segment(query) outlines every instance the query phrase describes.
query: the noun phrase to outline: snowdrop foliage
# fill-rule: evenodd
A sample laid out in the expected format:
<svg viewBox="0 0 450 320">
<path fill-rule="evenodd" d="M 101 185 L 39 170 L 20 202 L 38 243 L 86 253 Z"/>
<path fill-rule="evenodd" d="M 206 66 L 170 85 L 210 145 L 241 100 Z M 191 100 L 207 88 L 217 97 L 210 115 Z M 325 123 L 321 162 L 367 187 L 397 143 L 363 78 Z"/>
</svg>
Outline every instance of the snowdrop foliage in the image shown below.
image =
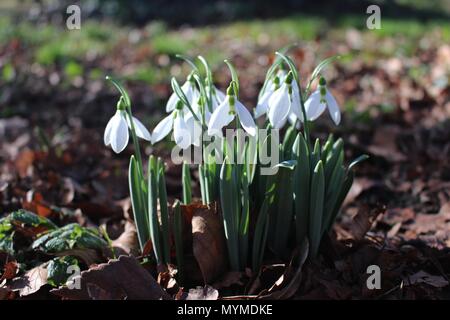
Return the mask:
<svg viewBox="0 0 450 320">
<path fill-rule="evenodd" d="M 294 248 L 300 246 L 313 258 L 317 256 L 323 235 L 330 230 L 351 187 L 353 179 L 352 167 L 367 157 L 362 156 L 353 161 L 348 168 L 344 167 L 343 141 L 330 135 L 323 144 L 319 139 L 312 141 L 310 133 L 310 122 L 315 120 L 327 109 L 336 126 L 340 123 L 341 115 L 338 104 L 327 87 L 325 79 L 321 76 L 323 69 L 336 58 L 329 58 L 320 63 L 313 72 L 305 89 L 300 86 L 300 76 L 296 66 L 289 56 L 277 51 L 276 58 L 268 71 L 254 111 L 254 118 L 267 117 L 262 130 L 258 128 L 252 115 L 239 99 L 239 81 L 237 73 L 232 64 L 225 60 L 231 74 L 231 81 L 225 94 L 214 85 L 211 68 L 203 57 L 197 57 L 203 66 L 202 71 L 190 58 L 182 57 L 193 69 L 181 87 L 174 77 L 171 82 L 173 92 L 165 106 L 166 114 L 150 134 L 142 123 L 132 115 L 130 98 L 122 86 L 110 79 L 121 94 L 116 113 L 107 124 L 104 137 L 105 145 L 110 145 L 117 154 L 124 150 L 128 143 L 130 131 L 133 139 L 135 154 L 130 158 L 129 181 L 132 207 L 141 250 L 150 239 L 157 264 L 171 263 L 169 229 L 173 229 L 178 272 L 183 275 L 183 266 L 180 204 L 176 202 L 174 208 L 174 226 L 169 225 L 164 162 L 150 155 L 147 170 L 144 169 L 138 138 L 157 143 L 172 133 L 176 145 L 184 151 L 189 151 L 193 145 L 199 150 L 201 162 L 195 163 L 203 205 L 219 204 L 228 250 L 228 259 L 232 270 L 244 270 L 250 265 L 257 272 L 268 249 L 279 259 L 289 259 Z M 183 202 L 187 205 L 192 202 L 192 186 L 189 163 L 185 162 L 182 169 Z M 270 155 L 254 152 L 268 149 L 277 158 L 277 164 L 264 160 Z M 224 138 L 222 134 L 224 128 L 238 130 L 232 135 Z M 310 95 L 310 88 L 319 79 L 317 89 Z M 249 229 L 250 221 L 255 221 L 254 229 Z M 279 136 L 283 136 L 283 143 L 279 142 Z"/>
</svg>

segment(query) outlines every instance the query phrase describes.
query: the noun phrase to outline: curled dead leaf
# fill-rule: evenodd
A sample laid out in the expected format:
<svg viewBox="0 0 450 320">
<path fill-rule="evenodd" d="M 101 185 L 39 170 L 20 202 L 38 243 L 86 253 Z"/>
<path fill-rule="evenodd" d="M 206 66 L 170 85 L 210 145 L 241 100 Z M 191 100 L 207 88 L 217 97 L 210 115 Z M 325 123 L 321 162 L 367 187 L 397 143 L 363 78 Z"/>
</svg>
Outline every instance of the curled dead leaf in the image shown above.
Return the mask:
<svg viewBox="0 0 450 320">
<path fill-rule="evenodd" d="M 300 286 L 302 278 L 302 269 L 305 262 L 308 256 L 309 250 L 309 243 L 306 239 L 299 248 L 294 253 L 293 257 L 290 263 L 281 277 L 276 281 L 272 287 L 267 290 L 263 290 L 258 296 L 258 299 L 277 299 L 275 300 L 284 299 L 288 299 L 294 295 L 297 291 Z"/>
<path fill-rule="evenodd" d="M 24 150 L 18 154 L 15 160 L 14 164 L 18 174 L 22 178 L 26 177 L 29 173 L 29 169 L 30 169 L 35 159 L 35 152 L 31 150 Z"/>
<path fill-rule="evenodd" d="M 41 193 L 30 190 L 31 191 L 27 192 L 26 198 L 22 203 L 22 207 L 25 209 L 35 213 L 40 216 L 45 217 L 50 217 L 53 213 L 52 209 L 50 207 L 45 201 L 43 196 Z"/>
<path fill-rule="evenodd" d="M 121 256 L 117 259 L 110 260 L 109 262 L 93 266 L 88 270 L 81 272 L 80 279 L 80 284 L 81 288 L 78 290 L 72 290 L 67 287 L 62 287 L 57 289 L 51 290 L 51 292 L 65 299 L 87 300 L 106 296 L 110 299 L 130 299 L 149 300 L 172 299 L 160 286 L 147 270 L 145 270 L 133 256 Z"/>
<path fill-rule="evenodd" d="M 430 285 L 436 288 L 441 288 L 445 287 L 449 285 L 449 281 L 448 281 L 442 276 L 432 275 L 422 270 L 406 278 L 405 281 L 406 283 L 411 285 L 423 283 Z"/>
<path fill-rule="evenodd" d="M 379 215 L 384 213 L 386 210 L 385 206 L 376 207 L 372 208 L 367 205 L 363 205 L 352 219 L 352 223 L 349 226 L 349 232 L 352 238 L 357 241 L 363 239 L 366 234 L 371 228 L 373 224 Z"/>
<path fill-rule="evenodd" d="M 127 221 L 125 225 L 124 232 L 116 239 L 112 241 L 112 246 L 117 255 L 123 254 L 127 254 L 138 255 L 139 253 L 139 247 L 136 230 L 134 223 Z"/>
<path fill-rule="evenodd" d="M 9 288 L 13 291 L 18 291 L 21 297 L 27 296 L 37 292 L 41 287 L 47 284 L 47 267 L 48 263 L 44 263 L 26 272 L 23 276 L 14 278 L 10 283 Z"/>
<path fill-rule="evenodd" d="M 226 247 L 221 217 L 218 213 L 216 207 L 202 206 L 204 207 L 198 207 L 193 211 L 192 224 L 193 246 L 193 252 L 201 270 L 203 277 L 205 283 L 209 283 L 225 272 L 227 263 L 226 256 Z"/>
<path fill-rule="evenodd" d="M 9 288 L 5 287 L 0 287 L 0 301 L 2 300 L 6 300 L 13 299 L 14 294 Z"/>
<path fill-rule="evenodd" d="M 18 265 L 16 261 L 10 261 L 5 264 L 3 272 L 1 277 L 0 278 L 0 283 L 5 280 L 9 280 L 15 277 L 18 271 Z"/>
<path fill-rule="evenodd" d="M 183 292 L 179 292 L 177 295 L 177 300 L 218 300 L 219 296 L 219 292 L 215 289 L 212 287 L 207 285 L 207 286 L 190 289 L 188 293 Z"/>
</svg>

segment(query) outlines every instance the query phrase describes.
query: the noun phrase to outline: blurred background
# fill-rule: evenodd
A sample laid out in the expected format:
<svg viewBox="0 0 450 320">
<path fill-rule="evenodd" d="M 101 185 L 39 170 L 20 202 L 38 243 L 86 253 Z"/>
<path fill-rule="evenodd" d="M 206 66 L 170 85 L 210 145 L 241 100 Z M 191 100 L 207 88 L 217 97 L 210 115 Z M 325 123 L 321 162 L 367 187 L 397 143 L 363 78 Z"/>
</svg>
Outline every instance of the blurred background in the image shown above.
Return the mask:
<svg viewBox="0 0 450 320">
<path fill-rule="evenodd" d="M 251 109 L 255 106 L 257 95 L 276 50 L 290 44 L 297 44 L 288 52 L 298 65 L 304 82 L 319 61 L 338 53 L 343 57 L 324 72 L 330 89 L 336 97 L 344 114 L 342 124 L 336 128 L 325 114 L 315 124 L 317 136 L 324 137 L 332 132 L 347 139 L 347 159 L 365 152 L 372 158 L 358 170 L 354 189 L 346 203 L 381 203 L 394 211 L 386 223 L 388 230 L 398 222 L 394 216 L 407 221 L 417 214 L 435 214 L 443 210 L 449 211 L 450 182 L 450 101 L 450 0 L 340 1 L 309 0 L 229 1 L 198 0 L 148 1 L 126 0 L 46 1 L 25 1 L 1 0 L 0 5 L 0 214 L 28 204 L 38 210 L 61 208 L 81 208 L 84 214 L 95 220 L 122 211 L 111 205 L 111 200 L 118 201 L 127 197 L 126 170 L 132 149 L 116 156 L 102 142 L 104 127 L 114 112 L 118 94 L 105 79 L 106 74 L 121 80 L 129 90 L 135 114 L 152 130 L 164 113 L 166 101 L 171 92 L 170 77 L 175 76 L 182 83 L 189 70 L 188 66 L 174 56 L 179 53 L 192 57 L 202 54 L 211 63 L 217 87 L 225 89 L 231 77 L 222 60 L 229 59 L 235 65 L 240 76 L 243 102 Z M 67 7 L 76 3 L 81 9 L 81 30 L 70 30 L 66 27 Z M 367 6 L 377 4 L 381 10 L 381 29 L 367 29 Z M 169 194 L 179 195 L 179 168 L 170 168 L 169 173 Z M 163 144 L 155 146 L 144 144 L 144 152 L 164 155 Z M 449 240 L 446 228 L 438 242 L 443 246 Z"/>
<path fill-rule="evenodd" d="M 56 122 L 61 125 L 72 118 L 83 117 L 83 125 L 94 126 L 102 124 L 113 110 L 110 87 L 104 80 L 105 75 L 110 74 L 125 81 L 131 90 L 136 110 L 150 117 L 152 112 L 160 112 L 169 93 L 169 76 L 176 76 L 181 82 L 188 71 L 188 67 L 173 55 L 179 53 L 194 57 L 199 54 L 204 55 L 216 71 L 215 78 L 223 89 L 230 77 L 222 61 L 229 58 L 238 68 L 244 88 L 244 98 L 250 108 L 254 108 L 256 96 L 276 50 L 293 43 L 299 44 L 289 52 L 296 59 L 305 80 L 317 63 L 328 56 L 339 54 L 344 56 L 335 67 L 328 70 L 327 76 L 343 108 L 350 112 L 367 112 L 369 106 L 388 112 L 414 104 L 428 103 L 430 98 L 438 98 L 439 93 L 448 86 L 450 27 L 450 2 L 443 0 L 421 1 L 417 0 L 373 1 L 350 0 L 342 1 L 305 0 L 233 1 L 190 0 L 184 1 L 93 0 L 81 1 L 29 1 L 3 0 L 0 4 L 0 117 L 24 116 L 36 125 L 53 124 L 60 111 L 63 117 Z M 81 30 L 70 30 L 66 28 L 67 6 L 77 4 L 81 9 Z M 381 29 L 370 30 L 366 28 L 367 8 L 372 3 L 381 7 Z"/>
</svg>

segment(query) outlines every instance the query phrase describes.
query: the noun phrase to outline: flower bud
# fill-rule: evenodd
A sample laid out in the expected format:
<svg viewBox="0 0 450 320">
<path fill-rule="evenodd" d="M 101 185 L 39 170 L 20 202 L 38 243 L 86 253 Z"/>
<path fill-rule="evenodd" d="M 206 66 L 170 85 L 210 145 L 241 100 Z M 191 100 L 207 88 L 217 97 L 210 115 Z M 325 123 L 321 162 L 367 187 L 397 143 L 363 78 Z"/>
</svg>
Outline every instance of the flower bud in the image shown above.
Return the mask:
<svg viewBox="0 0 450 320">
<path fill-rule="evenodd" d="M 123 96 L 122 95 L 117 103 L 117 110 L 124 110 L 126 109 L 126 105 L 125 100 Z"/>
<path fill-rule="evenodd" d="M 178 110 L 182 110 L 183 106 L 183 102 L 180 100 L 178 100 L 176 105 L 176 109 Z"/>
<path fill-rule="evenodd" d="M 319 81 L 319 85 L 321 86 L 325 86 L 326 85 L 326 81 L 324 77 L 320 77 Z"/>
<path fill-rule="evenodd" d="M 285 83 L 287 84 L 291 84 L 293 80 L 293 75 L 292 71 L 289 71 L 288 75 L 286 76 Z"/>
</svg>

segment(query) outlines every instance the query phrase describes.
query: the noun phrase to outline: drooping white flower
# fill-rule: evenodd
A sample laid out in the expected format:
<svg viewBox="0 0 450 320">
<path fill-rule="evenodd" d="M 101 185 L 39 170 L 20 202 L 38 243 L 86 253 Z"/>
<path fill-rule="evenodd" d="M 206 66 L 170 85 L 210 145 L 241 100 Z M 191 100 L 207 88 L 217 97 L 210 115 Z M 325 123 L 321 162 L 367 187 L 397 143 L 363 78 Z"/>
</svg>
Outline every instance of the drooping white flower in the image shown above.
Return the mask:
<svg viewBox="0 0 450 320">
<path fill-rule="evenodd" d="M 155 128 L 152 135 L 152 145 L 160 141 L 173 131 L 174 140 L 177 145 L 183 149 L 187 148 L 192 144 L 196 146 L 200 146 L 201 140 L 201 127 L 199 123 L 192 118 L 186 117 L 183 111 L 181 100 L 177 105 L 176 109 L 172 111 L 169 115 L 162 119 Z"/>
<path fill-rule="evenodd" d="M 230 85 L 227 91 L 227 95 L 223 101 L 212 114 L 208 126 L 208 133 L 210 136 L 215 135 L 222 136 L 222 128 L 226 126 L 237 116 L 240 123 L 244 130 L 252 136 L 256 136 L 256 125 L 250 113 L 247 109 L 242 103 L 238 101 L 233 89 L 233 85 Z"/>
<path fill-rule="evenodd" d="M 199 94 L 199 92 L 195 84 L 195 82 L 192 76 L 190 75 L 186 81 L 181 87 L 181 89 L 185 95 L 186 97 L 188 102 L 192 105 L 194 101 L 198 98 Z M 166 111 L 167 113 L 171 112 L 175 109 L 179 99 L 176 93 L 174 91 L 169 98 L 169 99 L 166 105 Z"/>
<path fill-rule="evenodd" d="M 114 152 L 119 153 L 123 151 L 127 145 L 129 140 L 129 131 L 132 127 L 129 117 L 127 113 L 124 108 L 123 104 L 122 99 L 119 101 L 117 110 L 113 117 L 109 120 L 105 129 L 104 136 L 104 143 L 106 146 L 111 145 Z M 137 137 L 141 138 L 148 141 L 151 141 L 151 136 L 149 132 L 145 127 L 138 119 L 133 116 L 132 119 Z"/>
<path fill-rule="evenodd" d="M 339 125 L 341 119 L 341 115 L 339 106 L 337 102 L 333 96 L 326 87 L 326 83 L 323 77 L 319 82 L 319 88 L 314 92 L 310 96 L 305 103 L 305 107 L 308 119 L 312 121 L 318 118 L 327 108 L 333 121 L 337 125 Z"/>
<path fill-rule="evenodd" d="M 285 124 L 289 117 L 291 118 L 295 117 L 302 119 L 301 113 L 300 100 L 298 91 L 298 87 L 296 83 L 293 79 L 292 73 L 290 72 L 281 86 L 281 87 L 274 91 L 270 97 L 268 101 L 268 108 L 267 115 L 271 124 L 273 128 L 278 129 L 282 128 Z"/>
<path fill-rule="evenodd" d="M 254 113 L 255 118 L 259 118 L 261 116 L 266 113 L 269 107 L 269 100 L 272 95 L 279 87 L 280 79 L 276 76 L 268 88 L 266 88 L 259 98 Z"/>
<path fill-rule="evenodd" d="M 210 94 L 212 102 L 212 112 L 223 102 L 226 97 L 226 94 L 213 85 L 211 94 Z"/>
<path fill-rule="evenodd" d="M 273 78 L 269 80 L 270 84 L 267 85 L 262 92 L 260 92 L 259 98 L 254 113 L 255 118 L 259 118 L 261 116 L 266 113 L 269 107 L 269 99 L 276 90 L 280 87 L 280 83 L 284 82 L 287 76 L 287 72 L 283 69 L 279 69 Z"/>
<path fill-rule="evenodd" d="M 288 118 L 289 122 L 293 125 L 295 124 L 296 128 L 299 129 L 300 127 L 302 122 L 304 122 L 303 112 L 302 110 L 300 94 L 299 90 L 300 90 L 298 85 L 295 79 L 293 79 L 292 84 L 291 108 Z"/>
<path fill-rule="evenodd" d="M 268 101 L 268 108 L 267 115 L 271 124 L 273 128 L 278 129 L 284 126 L 291 109 L 291 101 L 289 93 L 289 88 L 287 84 L 283 82 L 283 85 L 273 93 L 270 97 Z"/>
</svg>

